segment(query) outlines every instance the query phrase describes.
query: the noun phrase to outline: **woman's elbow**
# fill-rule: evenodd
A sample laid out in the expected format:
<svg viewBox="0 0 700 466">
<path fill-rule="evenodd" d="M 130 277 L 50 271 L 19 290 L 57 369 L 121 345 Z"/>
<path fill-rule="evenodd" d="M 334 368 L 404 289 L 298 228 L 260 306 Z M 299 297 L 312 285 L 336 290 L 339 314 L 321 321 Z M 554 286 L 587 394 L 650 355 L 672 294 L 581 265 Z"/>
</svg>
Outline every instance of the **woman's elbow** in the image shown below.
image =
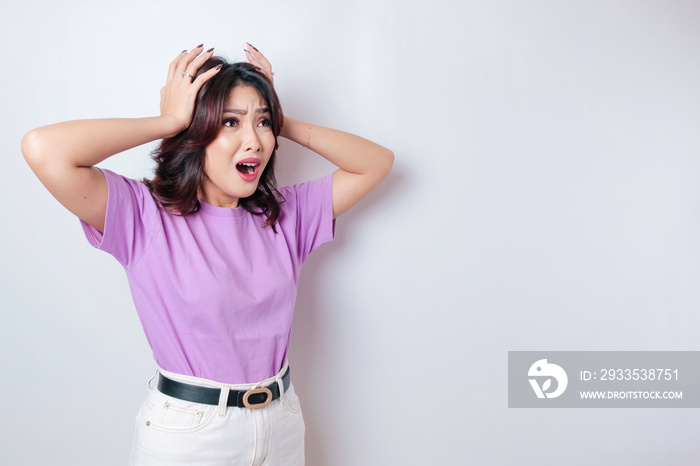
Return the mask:
<svg viewBox="0 0 700 466">
<path fill-rule="evenodd" d="M 381 157 L 382 162 L 381 162 L 380 166 L 383 176 L 386 177 L 392 169 L 395 157 L 393 152 L 390 150 L 385 148 Z"/>
<path fill-rule="evenodd" d="M 41 139 L 36 129 L 30 131 L 23 136 L 21 143 L 21 151 L 26 161 L 31 165 L 37 161 L 42 152 L 41 145 L 42 147 Z"/>
</svg>

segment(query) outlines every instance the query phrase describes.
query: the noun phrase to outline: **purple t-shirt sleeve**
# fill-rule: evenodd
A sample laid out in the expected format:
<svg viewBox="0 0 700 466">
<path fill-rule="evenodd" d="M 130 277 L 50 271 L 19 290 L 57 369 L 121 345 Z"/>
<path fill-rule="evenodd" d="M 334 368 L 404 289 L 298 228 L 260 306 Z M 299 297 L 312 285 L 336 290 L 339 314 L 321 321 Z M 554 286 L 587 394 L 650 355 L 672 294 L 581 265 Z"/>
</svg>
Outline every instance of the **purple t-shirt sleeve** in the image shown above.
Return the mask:
<svg viewBox="0 0 700 466">
<path fill-rule="evenodd" d="M 80 222 L 87 239 L 91 245 L 112 255 L 126 268 L 130 268 L 144 255 L 150 244 L 154 231 L 152 227 L 158 216 L 158 209 L 147 187 L 142 183 L 136 180 L 124 177 L 106 169 L 100 169 L 107 181 L 108 187 L 108 195 L 105 224 L 103 233 L 82 220 Z"/>
<path fill-rule="evenodd" d="M 284 194 L 286 199 L 296 211 L 297 251 L 299 262 L 303 263 L 311 252 L 323 244 L 332 240 L 334 236 L 335 221 L 333 217 L 332 198 L 332 173 L 323 177 L 284 188 Z"/>
</svg>

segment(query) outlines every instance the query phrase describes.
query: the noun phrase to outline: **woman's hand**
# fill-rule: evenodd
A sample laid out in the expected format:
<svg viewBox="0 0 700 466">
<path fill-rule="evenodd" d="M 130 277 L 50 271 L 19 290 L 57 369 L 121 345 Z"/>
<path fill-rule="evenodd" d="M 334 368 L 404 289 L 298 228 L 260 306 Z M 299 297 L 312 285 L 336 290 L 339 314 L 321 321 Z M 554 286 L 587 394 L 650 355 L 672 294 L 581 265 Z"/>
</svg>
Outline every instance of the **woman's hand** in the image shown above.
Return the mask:
<svg viewBox="0 0 700 466">
<path fill-rule="evenodd" d="M 274 73 L 272 72 L 271 65 L 269 62 L 255 47 L 246 42 L 247 46 L 244 51 L 249 62 L 265 75 L 274 86 Z"/>
<path fill-rule="evenodd" d="M 160 106 L 161 116 L 172 121 L 172 136 L 188 128 L 193 117 L 194 107 L 196 96 L 203 84 L 220 71 L 221 66 L 215 67 L 203 73 L 195 79 L 193 78 L 203 63 L 213 55 L 213 48 L 203 53 L 202 52 L 203 45 L 199 45 L 187 54 L 186 50 L 180 53 L 170 65 L 165 86 L 161 90 L 161 101 Z"/>
</svg>

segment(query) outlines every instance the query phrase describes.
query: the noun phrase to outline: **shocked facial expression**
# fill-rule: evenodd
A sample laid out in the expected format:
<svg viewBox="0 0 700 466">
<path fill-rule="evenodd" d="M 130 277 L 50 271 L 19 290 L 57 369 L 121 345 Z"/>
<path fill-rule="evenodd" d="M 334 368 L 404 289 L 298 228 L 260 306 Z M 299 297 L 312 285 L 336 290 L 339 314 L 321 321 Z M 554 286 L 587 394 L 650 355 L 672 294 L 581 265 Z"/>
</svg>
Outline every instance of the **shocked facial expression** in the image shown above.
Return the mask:
<svg viewBox="0 0 700 466">
<path fill-rule="evenodd" d="M 275 138 L 272 127 L 271 113 L 265 101 L 257 90 L 250 86 L 236 86 L 231 90 L 223 112 L 220 133 L 206 148 L 204 171 L 206 175 L 202 192 L 199 193 L 199 198 L 214 206 L 236 208 L 240 198 L 250 197 L 256 190 L 263 171 L 268 163 L 275 146 Z"/>
</svg>

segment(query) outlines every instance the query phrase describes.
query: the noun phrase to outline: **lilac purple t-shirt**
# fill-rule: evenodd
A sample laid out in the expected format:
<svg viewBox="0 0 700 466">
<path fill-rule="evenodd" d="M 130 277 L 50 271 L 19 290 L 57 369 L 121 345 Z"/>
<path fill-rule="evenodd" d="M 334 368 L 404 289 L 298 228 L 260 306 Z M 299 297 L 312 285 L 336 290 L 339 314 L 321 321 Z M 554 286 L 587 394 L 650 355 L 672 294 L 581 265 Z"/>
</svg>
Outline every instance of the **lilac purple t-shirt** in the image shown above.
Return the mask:
<svg viewBox="0 0 700 466">
<path fill-rule="evenodd" d="M 280 189 L 284 199 L 275 232 L 270 227 L 262 228 L 264 216 L 255 216 L 241 208 L 216 207 L 200 200 L 202 208 L 198 213 L 187 217 L 172 215 L 161 209 L 144 184 L 102 168 L 108 184 L 108 196 L 104 234 L 81 220 L 83 229 L 90 244 L 114 256 L 125 269 L 135 305 L 157 365 L 167 371 L 233 384 L 257 382 L 275 376 L 287 359 L 294 306 L 301 267 L 310 252 L 334 237 L 334 223 L 332 209 L 332 175 Z"/>
</svg>

